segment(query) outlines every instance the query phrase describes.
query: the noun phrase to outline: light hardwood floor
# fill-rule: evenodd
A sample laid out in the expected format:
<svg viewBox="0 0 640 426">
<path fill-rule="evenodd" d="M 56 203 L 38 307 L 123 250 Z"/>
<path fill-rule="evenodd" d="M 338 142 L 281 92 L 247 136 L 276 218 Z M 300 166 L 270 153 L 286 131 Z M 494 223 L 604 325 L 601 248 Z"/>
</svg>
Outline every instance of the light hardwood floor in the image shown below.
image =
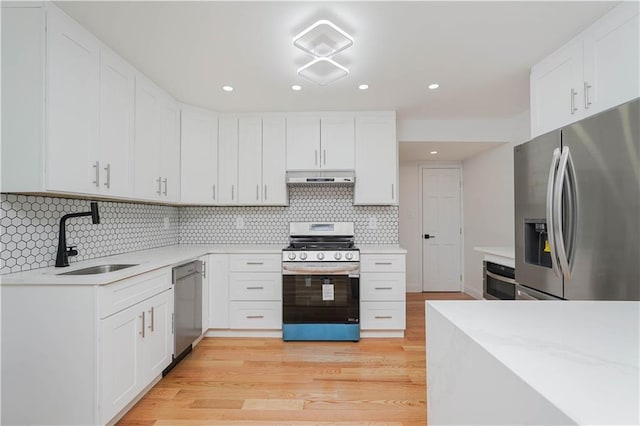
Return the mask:
<svg viewBox="0 0 640 426">
<path fill-rule="evenodd" d="M 123 425 L 388 425 L 426 425 L 426 393 L 424 299 L 473 299 L 464 293 L 409 293 L 407 297 L 407 330 L 403 339 L 364 339 L 359 342 L 284 342 L 279 339 L 227 338 L 206 338 L 177 366 L 152 389 L 118 424 Z"/>
</svg>

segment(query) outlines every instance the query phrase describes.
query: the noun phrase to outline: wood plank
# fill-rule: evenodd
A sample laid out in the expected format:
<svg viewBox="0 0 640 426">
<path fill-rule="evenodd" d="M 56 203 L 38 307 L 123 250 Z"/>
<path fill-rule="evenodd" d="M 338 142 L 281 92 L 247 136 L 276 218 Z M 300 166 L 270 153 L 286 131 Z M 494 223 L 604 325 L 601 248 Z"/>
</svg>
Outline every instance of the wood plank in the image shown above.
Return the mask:
<svg viewBox="0 0 640 426">
<path fill-rule="evenodd" d="M 206 338 L 123 417 L 118 424 L 145 426 L 205 425 L 300 426 L 310 425 L 375 426 L 414 426 L 426 424 L 426 389 L 424 300 L 472 299 L 463 293 L 408 293 L 407 298 L 407 329 L 404 338 L 364 339 L 359 342 L 284 342 L 279 339 L 223 338 Z"/>
</svg>

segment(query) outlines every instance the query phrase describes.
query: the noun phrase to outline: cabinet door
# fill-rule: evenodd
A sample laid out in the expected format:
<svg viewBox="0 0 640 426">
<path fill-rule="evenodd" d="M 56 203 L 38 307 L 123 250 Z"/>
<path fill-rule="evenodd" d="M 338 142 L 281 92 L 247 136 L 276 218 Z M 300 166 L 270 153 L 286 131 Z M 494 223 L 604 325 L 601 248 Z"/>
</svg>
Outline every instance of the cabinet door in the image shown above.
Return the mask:
<svg viewBox="0 0 640 426">
<path fill-rule="evenodd" d="M 138 74 L 136 78 L 135 105 L 135 130 L 134 153 L 134 193 L 136 197 L 146 199 L 160 199 L 162 191 L 162 181 L 158 166 L 159 160 L 160 128 L 160 106 L 159 91 L 149 82 Z"/>
<path fill-rule="evenodd" d="M 105 424 L 138 394 L 144 386 L 141 380 L 140 370 L 142 355 L 142 331 L 143 311 L 138 304 L 100 321 L 100 330 L 101 334 L 100 349 L 102 385 L 101 400 L 101 424 Z"/>
<path fill-rule="evenodd" d="M 640 32 L 638 14 L 638 2 L 624 2 L 591 27 L 585 35 L 584 48 L 584 88 L 585 92 L 584 105 L 588 115 L 597 113 L 636 98 L 640 95 Z"/>
<path fill-rule="evenodd" d="M 218 176 L 219 194 L 217 194 L 219 204 L 238 204 L 238 190 L 237 186 L 238 180 L 238 121 L 237 117 L 224 116 L 219 118 L 218 129 L 218 153 L 219 157 L 218 168 Z"/>
<path fill-rule="evenodd" d="M 238 199 L 240 204 L 247 205 L 256 205 L 261 204 L 262 196 L 261 192 L 262 182 L 262 120 L 258 117 L 240 117 L 238 121 L 238 150 L 239 154 L 238 193 Z"/>
<path fill-rule="evenodd" d="M 46 189 L 51 190 L 69 192 L 94 193 L 98 191 L 99 185 L 96 148 L 98 132 L 99 58 L 99 46 L 97 41 L 87 32 L 72 21 L 53 9 L 47 12 L 46 127 L 47 131 L 46 168 Z"/>
<path fill-rule="evenodd" d="M 583 47 L 582 40 L 578 40 L 551 55 L 543 62 L 532 68 L 531 79 L 531 127 L 532 137 L 545 133 L 582 118 L 584 114 L 582 106 L 583 98 L 582 81 Z"/>
<path fill-rule="evenodd" d="M 98 159 L 100 163 L 100 192 L 116 196 L 131 196 L 133 192 L 134 105 L 135 85 L 135 77 L 134 70 L 124 61 L 108 50 L 102 48 L 100 58 L 100 99 Z"/>
<path fill-rule="evenodd" d="M 180 114 L 178 106 L 172 99 L 166 99 L 161 102 L 160 109 L 160 174 L 162 181 L 161 199 L 168 201 L 178 201 L 180 198 Z"/>
<path fill-rule="evenodd" d="M 190 107 L 183 107 L 181 113 L 181 200 L 185 202 L 203 204 L 212 204 L 216 202 L 218 155 L 217 149 L 218 128 L 217 115 L 211 112 Z"/>
<path fill-rule="evenodd" d="M 286 121 L 286 170 L 305 170 L 316 169 L 320 167 L 320 120 L 316 117 L 307 117 L 289 116 Z"/>
<path fill-rule="evenodd" d="M 209 328 L 220 329 L 225 329 L 229 328 L 229 289 L 228 285 L 229 263 L 229 255 L 215 254 L 209 255 L 208 266 L 209 300 Z"/>
<path fill-rule="evenodd" d="M 354 204 L 385 205 L 397 204 L 398 197 L 397 184 L 397 171 L 398 165 L 395 115 L 365 115 L 356 117 L 356 148 L 355 152 L 356 166 L 356 177 L 354 199 Z"/>
<path fill-rule="evenodd" d="M 354 119 L 353 115 L 349 115 L 344 117 L 321 118 L 321 168 L 331 170 L 341 169 L 346 170 L 354 170 L 355 164 L 355 142 Z"/>
<path fill-rule="evenodd" d="M 174 305 L 173 298 L 174 294 L 173 290 L 168 290 L 155 296 L 145 303 L 144 310 L 146 317 L 145 323 L 146 329 L 143 341 L 144 349 L 144 355 L 142 359 L 141 373 L 143 386 L 147 384 L 162 373 L 163 370 L 171 363 L 174 347 L 174 336 L 172 324 L 172 318 L 174 310 Z"/>
<path fill-rule="evenodd" d="M 262 198 L 263 204 L 274 205 L 286 205 L 288 200 L 287 196 L 288 194 L 286 183 L 286 123 L 284 117 L 271 117 L 262 119 L 262 185 Z"/>
</svg>

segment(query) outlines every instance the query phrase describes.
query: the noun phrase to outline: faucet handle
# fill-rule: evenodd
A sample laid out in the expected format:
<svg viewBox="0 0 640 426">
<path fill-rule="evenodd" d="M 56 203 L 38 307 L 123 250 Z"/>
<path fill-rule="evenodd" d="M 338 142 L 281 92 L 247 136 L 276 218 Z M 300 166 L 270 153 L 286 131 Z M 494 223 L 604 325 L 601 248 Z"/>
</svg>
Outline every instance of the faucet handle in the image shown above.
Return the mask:
<svg viewBox="0 0 640 426">
<path fill-rule="evenodd" d="M 77 246 L 68 246 L 67 249 L 67 255 L 70 256 L 74 256 L 78 255 L 78 251 L 76 249 Z"/>
</svg>

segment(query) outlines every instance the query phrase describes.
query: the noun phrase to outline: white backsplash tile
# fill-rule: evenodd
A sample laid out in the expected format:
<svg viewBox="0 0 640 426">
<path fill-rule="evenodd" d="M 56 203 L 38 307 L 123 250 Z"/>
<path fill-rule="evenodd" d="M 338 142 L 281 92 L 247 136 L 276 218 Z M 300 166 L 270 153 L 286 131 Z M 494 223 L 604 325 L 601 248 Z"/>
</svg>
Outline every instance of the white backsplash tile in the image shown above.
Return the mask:
<svg viewBox="0 0 640 426">
<path fill-rule="evenodd" d="M 293 221 L 351 221 L 355 222 L 356 244 L 398 244 L 398 206 L 353 206 L 353 187 L 303 186 L 289 188 L 290 205 L 285 207 L 177 207 L 121 202 L 98 202 L 101 224 L 93 225 L 89 216 L 67 220 L 67 244 L 77 246 L 80 255 L 70 258 L 72 262 L 180 243 L 225 244 L 287 244 L 289 223 Z M 59 221 L 62 215 L 74 212 L 89 211 L 89 200 L 7 194 L 0 194 L 0 275 L 55 265 Z M 170 225 L 165 229 L 166 217 Z"/>
</svg>

